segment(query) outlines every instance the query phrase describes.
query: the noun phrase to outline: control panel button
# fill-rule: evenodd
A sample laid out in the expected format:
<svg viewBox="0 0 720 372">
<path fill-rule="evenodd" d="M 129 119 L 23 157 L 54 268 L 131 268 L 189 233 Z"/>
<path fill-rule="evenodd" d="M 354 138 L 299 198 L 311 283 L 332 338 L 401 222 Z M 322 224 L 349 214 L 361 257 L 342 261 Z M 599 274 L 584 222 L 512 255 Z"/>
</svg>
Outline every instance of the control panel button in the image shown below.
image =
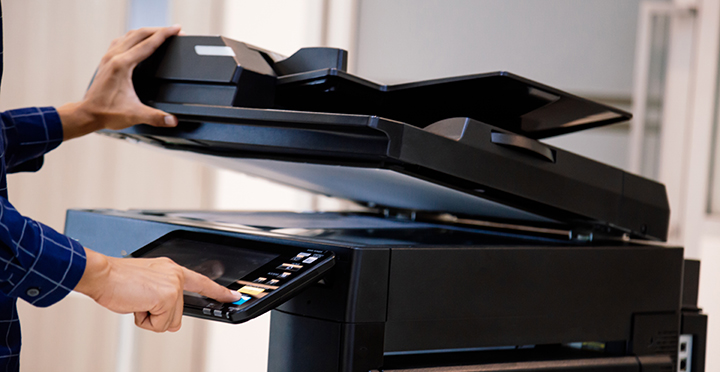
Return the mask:
<svg viewBox="0 0 720 372">
<path fill-rule="evenodd" d="M 313 254 L 312 257 L 320 258 L 323 257 L 323 254 Z"/>
<path fill-rule="evenodd" d="M 268 278 L 263 277 L 260 277 L 256 279 L 252 282 L 257 283 L 263 283 L 268 280 L 266 279 Z"/>
<path fill-rule="evenodd" d="M 293 274 L 289 272 L 284 272 L 278 276 L 280 277 L 278 278 L 287 278 Z"/>
<path fill-rule="evenodd" d="M 268 285 L 275 285 L 280 282 L 279 281 L 278 279 L 273 279 L 267 282 Z"/>
<path fill-rule="evenodd" d="M 251 299 L 252 297 L 248 295 L 243 294 L 240 300 L 233 302 L 234 305 L 241 305 Z"/>
<path fill-rule="evenodd" d="M 302 265 L 287 263 L 283 263 L 283 264 L 277 267 L 277 269 L 289 271 L 296 271 L 300 270 L 303 266 Z"/>
<path fill-rule="evenodd" d="M 221 310 L 214 310 L 213 313 L 214 316 L 218 317 L 222 317 L 223 315 Z"/>
<path fill-rule="evenodd" d="M 265 290 L 266 289 L 257 287 L 251 286 L 245 286 L 237 290 L 241 293 L 243 293 L 253 295 L 261 293 L 265 291 Z"/>
<path fill-rule="evenodd" d="M 301 261 L 305 258 L 311 255 L 309 254 L 311 253 L 303 252 L 298 254 L 290 260 L 295 261 Z"/>
<path fill-rule="evenodd" d="M 222 304 L 214 303 L 215 302 L 210 302 L 205 305 L 205 306 L 210 309 L 214 309 L 222 307 Z"/>
<path fill-rule="evenodd" d="M 212 309 L 208 308 L 203 308 L 203 310 L 202 310 L 204 315 L 211 315 L 212 313 Z"/>
<path fill-rule="evenodd" d="M 310 264 L 314 262 L 319 258 L 317 257 L 308 257 L 302 261 L 303 262 L 301 263 Z"/>
</svg>

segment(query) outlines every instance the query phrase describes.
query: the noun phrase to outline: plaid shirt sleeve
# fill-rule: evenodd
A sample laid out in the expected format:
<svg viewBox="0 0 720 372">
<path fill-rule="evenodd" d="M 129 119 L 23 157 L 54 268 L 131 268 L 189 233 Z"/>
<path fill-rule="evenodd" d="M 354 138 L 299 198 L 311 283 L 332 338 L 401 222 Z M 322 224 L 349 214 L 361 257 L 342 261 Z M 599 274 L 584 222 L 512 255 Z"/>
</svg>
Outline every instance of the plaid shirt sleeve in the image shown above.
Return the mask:
<svg viewBox="0 0 720 372">
<path fill-rule="evenodd" d="M 19 297 L 36 306 L 45 307 L 53 304 L 65 297 L 78 283 L 84 272 L 86 259 L 83 247 L 77 242 L 40 223 L 19 214 L 5 198 L 0 198 L 0 240 L 4 244 L 0 244 L 0 291 L 11 297 Z"/>
<path fill-rule="evenodd" d="M 81 278 L 85 268 L 85 249 L 77 242 L 32 219 L 22 216 L 7 200 L 5 190 L 0 190 L 0 265 L 0 291 L 11 297 L 19 297 L 36 306 L 48 306 L 60 300 L 72 290 Z M 59 116 L 53 108 L 30 108 L 0 113 L 3 122 L 4 150 L 1 155 L 9 172 L 32 171 L 39 169 L 42 164 L 43 155 L 61 143 L 63 134 Z M 6 176 L 2 174 L 2 182 Z"/>
<path fill-rule="evenodd" d="M 5 149 L 4 158 L 8 173 L 39 170 L 43 163 L 43 155 L 58 146 L 62 142 L 63 134 L 60 118 L 56 110 L 50 106 L 42 108 L 27 108 L 2 112 L 3 129 L 5 140 Z"/>
</svg>

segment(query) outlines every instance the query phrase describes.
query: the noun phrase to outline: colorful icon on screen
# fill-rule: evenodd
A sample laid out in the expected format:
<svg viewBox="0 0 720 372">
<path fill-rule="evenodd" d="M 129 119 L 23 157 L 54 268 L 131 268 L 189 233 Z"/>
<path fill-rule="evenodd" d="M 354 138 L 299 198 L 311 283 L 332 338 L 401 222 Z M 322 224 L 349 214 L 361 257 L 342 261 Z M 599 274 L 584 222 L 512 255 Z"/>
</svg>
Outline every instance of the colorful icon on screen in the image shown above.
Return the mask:
<svg viewBox="0 0 720 372">
<path fill-rule="evenodd" d="M 233 304 L 237 305 L 241 305 L 246 302 L 252 298 L 251 296 L 245 295 L 243 294 L 240 300 L 233 302 Z"/>
<path fill-rule="evenodd" d="M 252 295 L 256 295 L 265 291 L 265 290 L 266 289 L 252 286 L 247 285 L 237 290 L 241 293 Z"/>
</svg>

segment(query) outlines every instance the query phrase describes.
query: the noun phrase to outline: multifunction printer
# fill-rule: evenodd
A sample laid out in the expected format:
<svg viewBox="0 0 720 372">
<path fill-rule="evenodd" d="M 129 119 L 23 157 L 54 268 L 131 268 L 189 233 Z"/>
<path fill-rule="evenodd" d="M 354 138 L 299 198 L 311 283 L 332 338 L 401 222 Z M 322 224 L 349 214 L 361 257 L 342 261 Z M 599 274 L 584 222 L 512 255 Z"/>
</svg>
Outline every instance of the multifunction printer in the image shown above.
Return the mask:
<svg viewBox="0 0 720 372">
<path fill-rule="evenodd" d="M 706 317 L 697 306 L 699 262 L 683 259 L 683 249 L 665 244 L 670 213 L 664 185 L 541 142 L 543 138 L 629 120 L 630 114 L 503 71 L 394 85 L 375 83 L 347 72 L 347 51 L 330 48 L 305 48 L 288 57 L 223 37 L 176 36 L 167 41 L 158 51 L 136 68 L 132 81 L 142 102 L 177 116 L 180 124 L 173 129 L 139 125 L 120 131 L 102 131 L 104 135 L 164 149 L 179 155 L 316 193 L 351 200 L 360 207 L 348 212 L 238 212 L 163 210 L 68 210 L 66 233 L 88 247 L 112 256 L 156 257 L 165 256 L 243 294 L 239 302 L 226 305 L 191 293 L 185 296 L 185 314 L 214 321 L 241 323 L 271 310 L 269 372 L 464 371 L 704 371 Z"/>
</svg>

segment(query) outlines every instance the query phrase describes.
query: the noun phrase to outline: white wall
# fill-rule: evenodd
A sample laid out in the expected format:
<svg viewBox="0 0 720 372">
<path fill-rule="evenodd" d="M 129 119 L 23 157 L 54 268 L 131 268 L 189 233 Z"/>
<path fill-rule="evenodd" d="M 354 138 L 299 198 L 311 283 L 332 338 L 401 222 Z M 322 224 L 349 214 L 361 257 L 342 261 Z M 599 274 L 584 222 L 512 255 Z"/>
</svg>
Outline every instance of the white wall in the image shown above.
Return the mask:
<svg viewBox="0 0 720 372">
<path fill-rule="evenodd" d="M 569 91 L 597 96 L 630 96 L 638 7 L 638 0 L 402 0 L 391 1 L 375 0 L 361 0 L 360 5 L 360 31 L 358 41 L 358 74 L 389 83 L 411 80 L 505 70 Z"/>
<path fill-rule="evenodd" d="M 720 293 L 717 291 L 720 290 L 720 269 L 720 236 L 705 236 L 701 241 L 700 253 L 702 258 L 701 261 L 701 284 L 699 297 L 698 301 L 704 312 L 709 315 L 708 324 L 708 346 L 706 350 L 706 371 L 716 371 L 720 366 L 720 355 L 717 351 L 720 346 Z"/>
<path fill-rule="evenodd" d="M 628 105 L 631 94 L 639 0 L 398 0 L 389 2 L 381 0 L 361 0 L 360 8 L 357 50 L 354 57 L 358 74 L 382 83 L 394 83 L 502 70 L 511 72 L 572 93 L 596 99 L 608 99 Z M 608 129 L 598 129 L 546 141 L 552 144 L 618 167 L 628 168 L 628 147 L 627 126 Z"/>
</svg>

